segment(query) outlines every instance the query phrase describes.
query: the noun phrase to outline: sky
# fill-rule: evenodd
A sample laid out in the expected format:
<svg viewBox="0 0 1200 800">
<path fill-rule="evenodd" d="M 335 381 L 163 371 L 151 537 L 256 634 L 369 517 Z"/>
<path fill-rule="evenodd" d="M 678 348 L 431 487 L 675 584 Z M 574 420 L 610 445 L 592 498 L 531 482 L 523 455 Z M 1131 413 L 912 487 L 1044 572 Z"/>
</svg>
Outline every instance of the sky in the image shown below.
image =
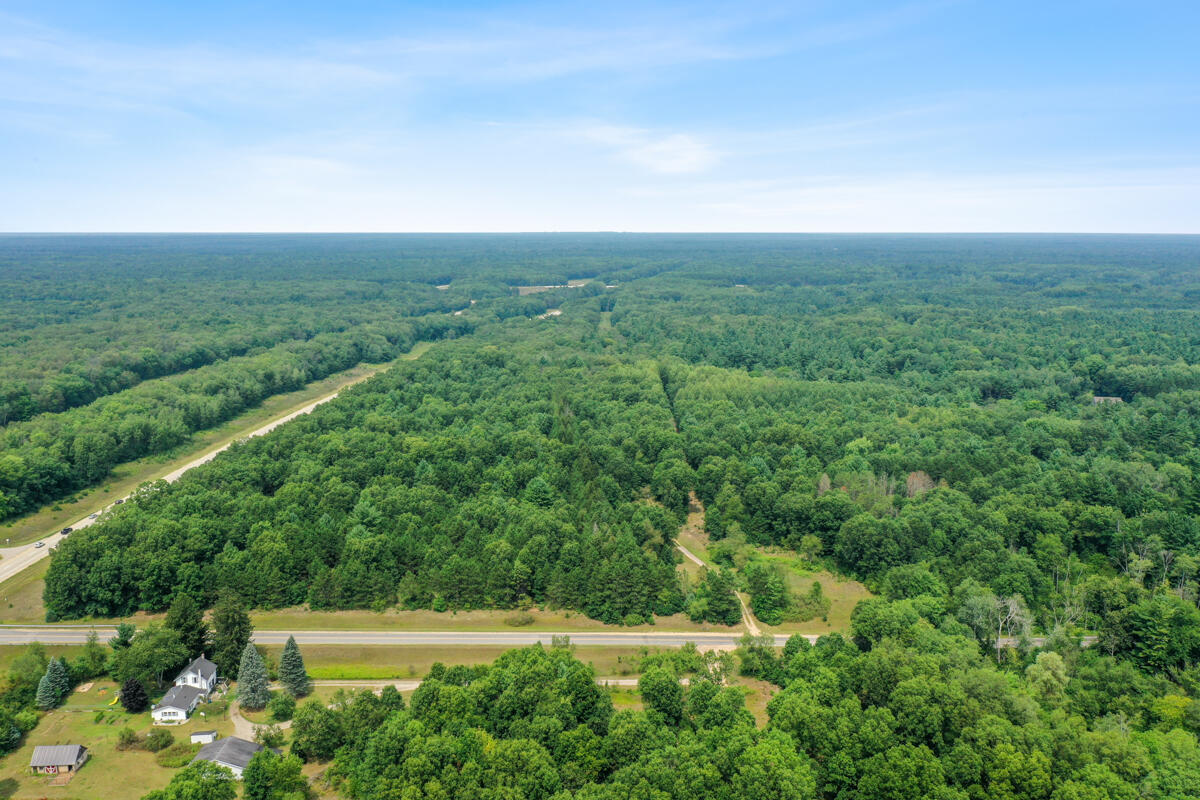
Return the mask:
<svg viewBox="0 0 1200 800">
<path fill-rule="evenodd" d="M 0 0 L 0 231 L 840 231 L 1010 231 L 1200 233 L 1200 4 L 1192 0 L 829 2 L 660 3 L 318 2 L 72 2 Z"/>
</svg>

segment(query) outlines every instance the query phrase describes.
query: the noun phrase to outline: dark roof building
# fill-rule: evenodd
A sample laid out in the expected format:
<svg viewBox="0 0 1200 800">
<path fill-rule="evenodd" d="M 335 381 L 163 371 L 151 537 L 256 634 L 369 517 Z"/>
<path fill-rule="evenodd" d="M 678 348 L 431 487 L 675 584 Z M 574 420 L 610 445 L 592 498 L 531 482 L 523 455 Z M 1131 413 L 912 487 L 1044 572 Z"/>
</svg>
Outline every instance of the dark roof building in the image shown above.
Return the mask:
<svg viewBox="0 0 1200 800">
<path fill-rule="evenodd" d="M 198 699 L 205 693 L 197 687 L 182 685 L 178 685 L 172 687 L 155 707 L 156 709 L 163 708 L 173 708 L 180 709 L 190 712 L 195 706 Z"/>
<path fill-rule="evenodd" d="M 217 665 L 213 662 L 209 660 L 202 654 L 181 671 L 176 680 L 177 683 L 191 683 L 186 680 L 188 675 L 195 674 L 205 681 L 210 683 L 215 680 L 217 673 Z"/>
<path fill-rule="evenodd" d="M 206 760 L 228 768 L 239 778 L 253 756 L 258 752 L 263 749 L 262 745 L 234 736 L 230 736 L 204 745 L 197 754 L 193 761 Z"/>
</svg>

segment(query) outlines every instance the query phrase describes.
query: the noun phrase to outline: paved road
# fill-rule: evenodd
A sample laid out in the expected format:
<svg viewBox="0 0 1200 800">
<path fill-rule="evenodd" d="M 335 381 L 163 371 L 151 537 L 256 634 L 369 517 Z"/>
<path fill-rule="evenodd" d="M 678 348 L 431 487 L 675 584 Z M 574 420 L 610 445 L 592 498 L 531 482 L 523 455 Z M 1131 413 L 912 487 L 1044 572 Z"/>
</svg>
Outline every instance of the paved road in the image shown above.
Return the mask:
<svg viewBox="0 0 1200 800">
<path fill-rule="evenodd" d="M 501 631 L 481 632 L 451 631 L 431 632 L 409 631 L 364 631 L 342 630 L 318 631 L 276 631 L 260 630 L 253 633 L 254 642 L 261 644 L 284 644 L 292 634 L 300 645 L 425 645 L 429 646 L 480 645 L 519 647 L 537 643 L 549 645 L 555 635 L 569 636 L 571 643 L 580 646 L 644 646 L 678 647 L 691 641 L 703 648 L 733 648 L 744 633 L 739 631 L 713 633 L 697 632 L 570 632 L 566 633 Z M 93 628 L 89 626 L 0 626 L 0 644 L 25 644 L 36 641 L 46 644 L 82 644 Z M 116 629 L 106 626 L 94 627 L 102 641 L 112 637 Z M 777 646 L 782 646 L 789 637 L 781 635 L 775 637 Z"/>
<path fill-rule="evenodd" d="M 33 543 L 16 547 L 0 548 L 0 582 L 8 579 L 28 568 L 49 555 L 51 549 L 62 540 L 62 536 L 57 530 L 43 537 L 44 546 L 39 548 Z M 281 425 L 298 417 L 309 413 L 317 407 L 334 399 L 347 387 L 370 377 L 371 373 L 346 384 L 338 390 L 324 396 L 300 408 L 273 420 L 234 441 L 265 435 Z M 162 476 L 162 480 L 173 483 L 189 470 L 209 462 L 232 445 L 232 441 L 200 456 L 181 467 Z M 98 521 L 89 516 L 68 525 L 76 531 L 83 529 Z M 101 513 L 111 510 L 116 506 L 115 502 L 103 508 Z M 122 501 L 129 500 L 127 495 Z"/>
<path fill-rule="evenodd" d="M 491 646 L 520 647 L 536 643 L 551 644 L 554 636 L 567 636 L 572 644 L 580 646 L 640 646 L 679 647 L 690 641 L 702 649 L 733 648 L 744 634 L 740 631 L 722 632 L 633 632 L 615 631 L 555 633 L 551 632 L 465 631 L 365 631 L 343 630 L 309 631 L 280 631 L 260 630 L 253 633 L 254 642 L 266 645 L 282 645 L 292 635 L 301 645 L 360 645 Z M 115 636 L 115 629 L 109 626 L 61 625 L 32 626 L 0 625 L 0 645 L 26 644 L 36 641 L 46 644 L 83 644 L 91 630 L 95 630 L 102 641 Z M 777 648 L 785 644 L 789 635 L 777 634 L 772 637 Z M 1089 646 L 1096 642 L 1096 636 L 1084 636 L 1082 645 Z M 1044 644 L 1044 637 L 1032 637 L 1029 642 L 1036 647 Z M 1001 645 L 1015 647 L 1019 642 L 1006 636 Z M 818 635 L 804 635 L 810 641 L 816 641 Z"/>
</svg>

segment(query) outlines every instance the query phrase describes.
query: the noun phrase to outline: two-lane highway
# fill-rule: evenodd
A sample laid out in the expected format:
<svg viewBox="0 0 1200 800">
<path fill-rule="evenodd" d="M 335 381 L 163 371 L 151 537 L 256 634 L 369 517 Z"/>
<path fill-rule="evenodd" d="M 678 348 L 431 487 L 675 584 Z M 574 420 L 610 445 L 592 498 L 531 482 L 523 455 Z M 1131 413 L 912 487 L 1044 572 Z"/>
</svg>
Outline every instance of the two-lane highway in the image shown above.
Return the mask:
<svg viewBox="0 0 1200 800">
<path fill-rule="evenodd" d="M 572 644 L 583 646 L 637 646 L 680 647 L 689 641 L 704 649 L 730 649 L 735 647 L 743 633 L 739 631 L 726 633 L 688 632 L 587 632 L 429 631 L 365 631 L 343 630 L 307 631 L 279 631 L 259 630 L 254 632 L 253 639 L 257 644 L 272 645 L 284 644 L 291 635 L 302 645 L 405 645 L 428 646 L 484 645 L 520 647 L 538 643 L 549 645 L 555 636 L 568 636 Z M 36 641 L 46 644 L 83 644 L 93 629 L 103 641 L 114 636 L 115 629 L 108 626 L 95 627 L 79 625 L 65 626 L 48 625 L 44 626 L 0 626 L 0 644 L 19 645 Z M 774 637 L 776 646 L 782 646 L 789 637 L 785 635 L 778 635 Z"/>
</svg>

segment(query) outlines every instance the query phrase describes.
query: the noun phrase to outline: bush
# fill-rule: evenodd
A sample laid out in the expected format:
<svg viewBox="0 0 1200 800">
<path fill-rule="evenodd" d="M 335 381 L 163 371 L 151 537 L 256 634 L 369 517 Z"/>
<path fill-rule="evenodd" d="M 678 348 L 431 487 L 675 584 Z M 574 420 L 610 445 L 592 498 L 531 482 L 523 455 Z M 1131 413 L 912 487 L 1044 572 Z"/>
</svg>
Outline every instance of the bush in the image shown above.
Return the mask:
<svg viewBox="0 0 1200 800">
<path fill-rule="evenodd" d="M 138 735 L 130 728 L 124 727 L 118 733 L 116 748 L 121 751 L 132 749 L 137 747 L 140 743 Z"/>
<path fill-rule="evenodd" d="M 533 623 L 534 619 L 533 615 L 526 611 L 519 611 L 504 618 L 504 623 L 509 626 L 516 627 L 520 627 L 527 626 Z"/>
<path fill-rule="evenodd" d="M 189 764 L 200 748 L 196 745 L 184 742 L 179 742 L 159 751 L 155 757 L 156 763 L 160 766 L 168 768 L 180 768 Z"/>
<path fill-rule="evenodd" d="M 168 731 L 161 729 L 155 729 L 148 733 L 144 742 L 145 749 L 151 752 L 157 752 L 171 746 L 174 742 L 174 737 Z"/>
<path fill-rule="evenodd" d="M 296 703 L 295 698 L 285 692 L 281 692 L 273 695 L 267 705 L 267 710 L 272 721 L 279 722 L 290 720 L 295 712 Z"/>
<path fill-rule="evenodd" d="M 644 624 L 645 620 L 640 614 L 634 613 L 630 613 L 625 615 L 621 622 L 625 626 L 636 626 Z"/>
<path fill-rule="evenodd" d="M 271 725 L 254 726 L 254 740 L 263 746 L 269 748 L 281 748 L 285 743 L 285 736 L 283 730 L 277 725 L 271 724 Z"/>
</svg>

